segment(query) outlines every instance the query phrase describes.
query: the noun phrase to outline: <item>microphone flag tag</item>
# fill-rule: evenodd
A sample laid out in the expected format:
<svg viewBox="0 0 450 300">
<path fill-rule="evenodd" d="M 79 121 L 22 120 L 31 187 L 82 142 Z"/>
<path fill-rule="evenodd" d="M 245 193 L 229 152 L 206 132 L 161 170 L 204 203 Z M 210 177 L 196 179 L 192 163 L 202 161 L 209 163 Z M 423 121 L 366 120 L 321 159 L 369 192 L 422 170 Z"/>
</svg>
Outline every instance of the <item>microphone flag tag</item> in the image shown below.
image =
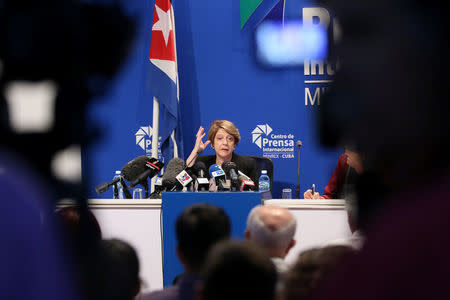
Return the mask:
<svg viewBox="0 0 450 300">
<path fill-rule="evenodd" d="M 251 190 L 255 186 L 253 181 L 251 180 L 242 180 L 242 182 L 240 188 L 241 191 L 246 191 Z"/>
<path fill-rule="evenodd" d="M 223 170 L 221 169 L 218 170 L 213 172 L 212 171 L 212 176 L 215 177 L 221 176 L 225 174 Z"/>
<path fill-rule="evenodd" d="M 184 187 L 192 181 L 192 177 L 184 170 L 183 171 L 179 173 L 176 177 L 176 178 L 183 186 Z"/>
<path fill-rule="evenodd" d="M 201 177 L 197 178 L 198 183 L 201 184 L 209 184 L 209 182 L 207 178 L 199 178 Z"/>
</svg>

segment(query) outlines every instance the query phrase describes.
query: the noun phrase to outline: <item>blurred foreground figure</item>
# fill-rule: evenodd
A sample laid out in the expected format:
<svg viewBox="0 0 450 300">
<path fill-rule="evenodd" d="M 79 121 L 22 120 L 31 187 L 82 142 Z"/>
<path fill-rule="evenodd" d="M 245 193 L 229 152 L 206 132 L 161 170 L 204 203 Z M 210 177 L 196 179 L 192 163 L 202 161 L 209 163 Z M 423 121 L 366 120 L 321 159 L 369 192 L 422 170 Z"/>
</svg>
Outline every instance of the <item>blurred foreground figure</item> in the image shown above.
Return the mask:
<svg viewBox="0 0 450 300">
<path fill-rule="evenodd" d="M 61 199 L 72 199 L 80 209 L 81 216 L 88 214 L 86 189 L 89 185 L 89 162 L 84 162 L 83 179 L 81 175 L 81 152 L 95 139 L 99 139 L 97 126 L 87 123 L 86 113 L 90 100 L 104 92 L 121 65 L 134 34 L 134 22 L 116 5 L 85 3 L 74 0 L 61 1 L 57 0 L 0 0 L 0 186 L 3 192 L 0 202 L 1 212 L 2 268 L 0 294 L 2 299 L 71 299 L 79 296 L 83 299 L 102 299 L 101 287 L 97 283 L 105 273 L 98 266 L 99 249 L 95 229 L 81 222 L 76 240 L 62 229 L 60 220 L 55 220 L 56 203 Z"/>
<path fill-rule="evenodd" d="M 77 280 L 78 279 L 70 265 L 71 259 L 66 255 L 56 221 L 48 208 L 48 197 L 52 196 L 48 190 L 43 188 L 40 180 L 36 179 L 36 175 L 28 171 L 15 157 L 0 150 L 0 187 L 2 194 L 0 201 L 0 237 L 1 241 L 0 254 L 0 293 L 2 299 L 39 299 L 56 300 L 62 299 L 73 300 L 82 299 Z"/>
<path fill-rule="evenodd" d="M 364 171 L 357 185 L 359 222 L 367 236 L 367 242 L 360 254 L 343 269 L 339 270 L 321 290 L 318 299 L 450 299 L 450 289 L 448 271 L 450 267 L 450 197 L 449 146 L 450 134 L 448 116 L 450 109 L 448 94 L 449 42 L 449 19 L 442 16 L 442 8 L 425 1 L 380 0 L 374 1 L 340 1 L 328 0 L 326 5 L 338 18 L 342 28 L 343 37 L 333 53 L 343 63 L 336 75 L 333 87 L 329 95 L 323 99 L 319 118 L 323 144 L 328 145 L 350 141 L 356 143 L 365 155 Z"/>
</svg>

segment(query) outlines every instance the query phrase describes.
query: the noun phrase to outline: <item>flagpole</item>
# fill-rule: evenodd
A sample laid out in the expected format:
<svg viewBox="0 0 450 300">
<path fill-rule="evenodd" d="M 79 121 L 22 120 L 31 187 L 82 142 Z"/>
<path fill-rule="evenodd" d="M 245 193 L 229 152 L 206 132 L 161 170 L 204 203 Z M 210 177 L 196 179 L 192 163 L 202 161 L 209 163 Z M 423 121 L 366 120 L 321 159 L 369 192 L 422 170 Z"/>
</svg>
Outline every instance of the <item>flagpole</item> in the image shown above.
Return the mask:
<svg viewBox="0 0 450 300">
<path fill-rule="evenodd" d="M 152 139 L 152 157 L 158 159 L 158 153 L 159 131 L 159 100 L 155 97 L 153 97 L 153 116 L 152 120 L 153 124 Z M 152 177 L 151 180 L 151 193 L 153 193 L 156 179 L 156 177 Z"/>
</svg>

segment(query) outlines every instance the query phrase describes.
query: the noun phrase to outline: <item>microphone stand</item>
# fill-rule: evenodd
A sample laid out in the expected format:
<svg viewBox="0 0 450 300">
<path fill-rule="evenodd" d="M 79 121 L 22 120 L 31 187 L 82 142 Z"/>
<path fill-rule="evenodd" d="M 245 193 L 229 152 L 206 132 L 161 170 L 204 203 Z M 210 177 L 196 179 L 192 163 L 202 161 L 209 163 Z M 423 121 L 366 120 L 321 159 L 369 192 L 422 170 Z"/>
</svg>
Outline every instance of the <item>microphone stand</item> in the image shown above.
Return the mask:
<svg viewBox="0 0 450 300">
<path fill-rule="evenodd" d="M 121 177 L 120 181 L 122 185 L 124 193 L 126 199 L 131 199 L 132 197 L 130 192 L 123 178 L 124 177 Z"/>
<path fill-rule="evenodd" d="M 148 182 L 146 177 L 145 179 L 144 179 L 139 183 L 144 187 L 145 191 L 145 198 L 149 198 L 149 187 Z"/>
<path fill-rule="evenodd" d="M 298 174 L 297 179 L 296 194 L 296 198 L 299 199 L 300 199 L 300 149 L 302 145 L 302 143 L 299 139 L 299 141 L 297 141 L 296 145 L 298 148 L 298 168 L 297 172 Z"/>
<path fill-rule="evenodd" d="M 219 179 L 218 181 L 217 188 L 218 186 L 218 191 L 229 191 L 231 190 L 229 185 L 223 180 Z"/>
</svg>

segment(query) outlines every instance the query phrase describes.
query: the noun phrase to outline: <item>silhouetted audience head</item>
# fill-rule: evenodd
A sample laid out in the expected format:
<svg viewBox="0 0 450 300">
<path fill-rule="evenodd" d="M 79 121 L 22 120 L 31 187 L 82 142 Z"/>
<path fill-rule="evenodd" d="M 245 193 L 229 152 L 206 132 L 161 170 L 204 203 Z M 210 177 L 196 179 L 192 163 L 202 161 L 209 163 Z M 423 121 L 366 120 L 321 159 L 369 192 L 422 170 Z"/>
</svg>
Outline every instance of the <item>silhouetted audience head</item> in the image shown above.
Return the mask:
<svg viewBox="0 0 450 300">
<path fill-rule="evenodd" d="M 178 243 L 177 250 L 178 255 L 185 269 L 190 272 L 199 272 L 203 264 L 208 252 L 213 245 L 219 241 L 230 237 L 231 227 L 230 219 L 222 208 L 211 204 L 203 203 L 198 203 L 190 206 L 184 209 L 178 217 L 176 221 L 176 235 Z"/>
<path fill-rule="evenodd" d="M 99 247 L 102 237 L 101 228 L 94 214 L 87 208 L 83 206 L 71 205 L 57 209 L 55 213 L 61 234 L 66 247 L 66 253 L 70 254 L 71 261 L 74 272 L 78 277 L 77 279 L 80 285 L 80 289 L 87 299 L 98 299 L 101 291 L 99 282 L 104 275 L 103 271 L 97 266 L 99 259 L 100 252 Z"/>
<path fill-rule="evenodd" d="M 246 241 L 237 241 L 230 240 L 220 242 L 214 246 L 208 256 L 203 273 L 204 277 L 203 283 L 198 290 L 198 300 L 232 300 L 246 299 L 271 300 L 275 299 L 275 292 L 277 280 L 277 273 L 275 267 L 266 252 L 252 242 Z"/>
<path fill-rule="evenodd" d="M 100 241 L 102 237 L 102 234 L 100 226 L 94 214 L 88 209 L 79 206 L 73 205 L 63 207 L 56 210 L 56 214 L 60 221 L 61 221 L 63 234 L 66 234 L 67 238 L 72 245 L 70 246 L 78 245 L 82 245 L 79 243 L 84 243 L 84 241 Z"/>
<path fill-rule="evenodd" d="M 101 272 L 104 274 L 101 285 L 101 291 L 103 299 L 118 300 L 133 300 L 135 296 L 139 293 L 140 285 L 139 271 L 140 269 L 138 256 L 134 248 L 126 242 L 118 239 L 101 240 L 100 249 L 101 257 L 99 267 L 101 268 Z"/>
<path fill-rule="evenodd" d="M 258 205 L 251 210 L 247 219 L 247 227 L 245 231 L 245 237 L 265 249 L 271 257 L 277 257 L 284 258 L 288 252 L 296 243 L 294 236 L 296 229 L 296 221 L 294 217 L 287 209 L 277 206 L 266 206 Z"/>
<path fill-rule="evenodd" d="M 328 246 L 321 248 L 315 248 L 304 251 L 299 256 L 297 261 L 284 275 L 282 280 L 283 284 L 280 297 L 281 300 L 297 299 L 295 300 L 307 299 L 313 295 L 320 285 L 328 275 L 339 267 L 344 266 L 345 260 L 355 254 L 356 250 L 349 246 L 339 245 L 334 246 Z"/>
</svg>

